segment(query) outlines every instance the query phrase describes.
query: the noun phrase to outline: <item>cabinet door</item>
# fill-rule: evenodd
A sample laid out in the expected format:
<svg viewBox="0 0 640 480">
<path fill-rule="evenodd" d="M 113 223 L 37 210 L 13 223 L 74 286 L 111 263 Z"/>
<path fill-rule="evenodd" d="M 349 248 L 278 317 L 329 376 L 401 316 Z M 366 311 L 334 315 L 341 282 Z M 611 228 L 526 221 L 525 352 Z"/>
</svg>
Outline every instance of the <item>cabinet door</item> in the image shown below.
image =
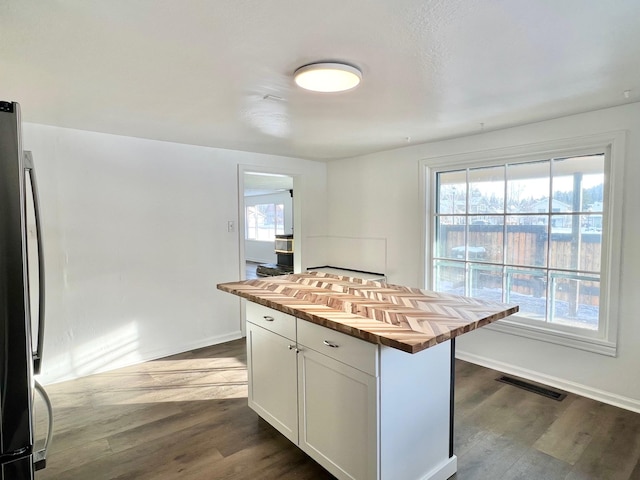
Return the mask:
<svg viewBox="0 0 640 480">
<path fill-rule="evenodd" d="M 339 479 L 376 479 L 378 475 L 377 446 L 378 442 L 377 410 L 377 378 L 301 345 L 298 357 L 298 376 L 300 419 L 300 448 L 317 461 Z"/>
<path fill-rule="evenodd" d="M 295 342 L 251 323 L 247 323 L 247 355 L 249 382 L 249 406 L 268 422 L 294 443 L 298 443 L 297 372 L 297 366 Z"/>
</svg>

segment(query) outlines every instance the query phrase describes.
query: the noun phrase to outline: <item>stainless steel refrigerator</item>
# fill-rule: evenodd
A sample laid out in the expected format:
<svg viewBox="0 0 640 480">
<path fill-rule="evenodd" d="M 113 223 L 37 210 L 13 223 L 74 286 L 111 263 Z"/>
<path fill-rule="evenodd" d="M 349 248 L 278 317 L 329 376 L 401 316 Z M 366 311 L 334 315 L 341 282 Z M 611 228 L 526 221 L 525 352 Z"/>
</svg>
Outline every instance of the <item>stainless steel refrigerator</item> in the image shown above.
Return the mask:
<svg viewBox="0 0 640 480">
<path fill-rule="evenodd" d="M 47 445 L 50 439 L 52 425 L 50 422 L 47 443 L 43 450 L 36 451 L 34 445 L 34 395 L 36 391 L 42 395 L 51 417 L 50 403 L 43 388 L 34 380 L 34 374 L 39 373 L 42 354 L 44 323 L 44 275 L 36 179 L 30 152 L 23 152 L 21 140 L 21 121 L 19 103 L 0 101 L 0 458 L 0 480 L 16 480 L 33 479 L 35 470 L 45 466 Z M 27 224 L 34 223 L 34 242 L 27 233 Z"/>
</svg>

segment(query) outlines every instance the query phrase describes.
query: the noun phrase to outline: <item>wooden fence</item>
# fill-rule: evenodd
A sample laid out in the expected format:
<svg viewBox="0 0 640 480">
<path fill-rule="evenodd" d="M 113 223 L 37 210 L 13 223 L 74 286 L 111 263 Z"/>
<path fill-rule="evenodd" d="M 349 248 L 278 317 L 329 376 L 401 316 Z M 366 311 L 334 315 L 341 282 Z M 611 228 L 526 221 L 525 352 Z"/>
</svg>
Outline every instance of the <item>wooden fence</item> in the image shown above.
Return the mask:
<svg viewBox="0 0 640 480">
<path fill-rule="evenodd" d="M 470 256 L 470 261 L 503 264 L 503 248 L 507 248 L 506 263 L 511 266 L 507 269 L 510 276 L 508 280 L 512 291 L 528 295 L 541 296 L 545 290 L 544 283 L 541 288 L 540 282 L 546 282 L 546 278 L 536 278 L 533 282 L 531 275 L 517 273 L 519 267 L 546 267 L 548 254 L 548 266 L 552 269 L 576 269 L 587 272 L 595 272 L 595 277 L 599 277 L 601 252 L 601 233 L 585 232 L 581 234 L 579 255 L 577 256 L 573 234 L 564 232 L 552 232 L 550 242 L 547 225 L 506 225 L 506 245 L 503 241 L 504 233 L 503 225 L 469 225 L 467 246 L 474 247 L 474 254 Z M 556 284 L 555 299 L 591 305 L 599 305 L 599 282 L 582 280 L 578 289 L 576 281 L 559 275 L 553 277 Z M 440 250 L 441 254 L 440 258 L 460 258 L 461 246 L 465 245 L 465 225 L 442 225 L 439 237 L 445 248 Z M 502 286 L 502 275 L 487 269 L 479 268 L 483 285 L 497 287 Z M 460 278 L 459 269 L 454 268 L 447 274 L 445 269 L 442 273 L 452 279 Z"/>
</svg>

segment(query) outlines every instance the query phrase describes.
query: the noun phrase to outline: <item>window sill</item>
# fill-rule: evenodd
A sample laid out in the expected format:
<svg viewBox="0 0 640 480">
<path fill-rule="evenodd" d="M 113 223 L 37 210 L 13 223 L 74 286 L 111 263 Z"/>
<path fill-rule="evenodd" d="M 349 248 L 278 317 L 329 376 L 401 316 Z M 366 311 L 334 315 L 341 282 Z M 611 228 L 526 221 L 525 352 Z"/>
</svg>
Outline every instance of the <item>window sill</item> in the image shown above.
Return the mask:
<svg viewBox="0 0 640 480">
<path fill-rule="evenodd" d="M 510 319 L 504 319 L 483 328 L 503 333 L 514 335 L 555 344 L 613 357 L 617 356 L 617 347 L 616 343 L 601 339 L 593 338 L 572 333 L 549 329 L 537 326 L 524 324 Z"/>
</svg>

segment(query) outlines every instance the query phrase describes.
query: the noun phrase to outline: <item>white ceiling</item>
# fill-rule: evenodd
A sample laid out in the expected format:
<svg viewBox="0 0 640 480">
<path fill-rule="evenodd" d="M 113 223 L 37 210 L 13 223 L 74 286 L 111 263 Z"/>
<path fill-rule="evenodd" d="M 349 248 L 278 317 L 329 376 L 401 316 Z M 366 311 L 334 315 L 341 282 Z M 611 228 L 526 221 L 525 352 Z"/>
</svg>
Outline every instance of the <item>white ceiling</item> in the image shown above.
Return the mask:
<svg viewBox="0 0 640 480">
<path fill-rule="evenodd" d="M 171 0 L 1 0 L 0 5 L 0 98 L 21 102 L 24 121 L 184 143 L 316 159 L 341 158 L 418 143 L 486 131 L 640 100 L 640 0 L 629 0 Z M 364 82 L 355 90 L 336 94 L 309 93 L 296 87 L 291 75 L 298 66 L 326 60 L 347 62 L 361 68 Z"/>
</svg>

